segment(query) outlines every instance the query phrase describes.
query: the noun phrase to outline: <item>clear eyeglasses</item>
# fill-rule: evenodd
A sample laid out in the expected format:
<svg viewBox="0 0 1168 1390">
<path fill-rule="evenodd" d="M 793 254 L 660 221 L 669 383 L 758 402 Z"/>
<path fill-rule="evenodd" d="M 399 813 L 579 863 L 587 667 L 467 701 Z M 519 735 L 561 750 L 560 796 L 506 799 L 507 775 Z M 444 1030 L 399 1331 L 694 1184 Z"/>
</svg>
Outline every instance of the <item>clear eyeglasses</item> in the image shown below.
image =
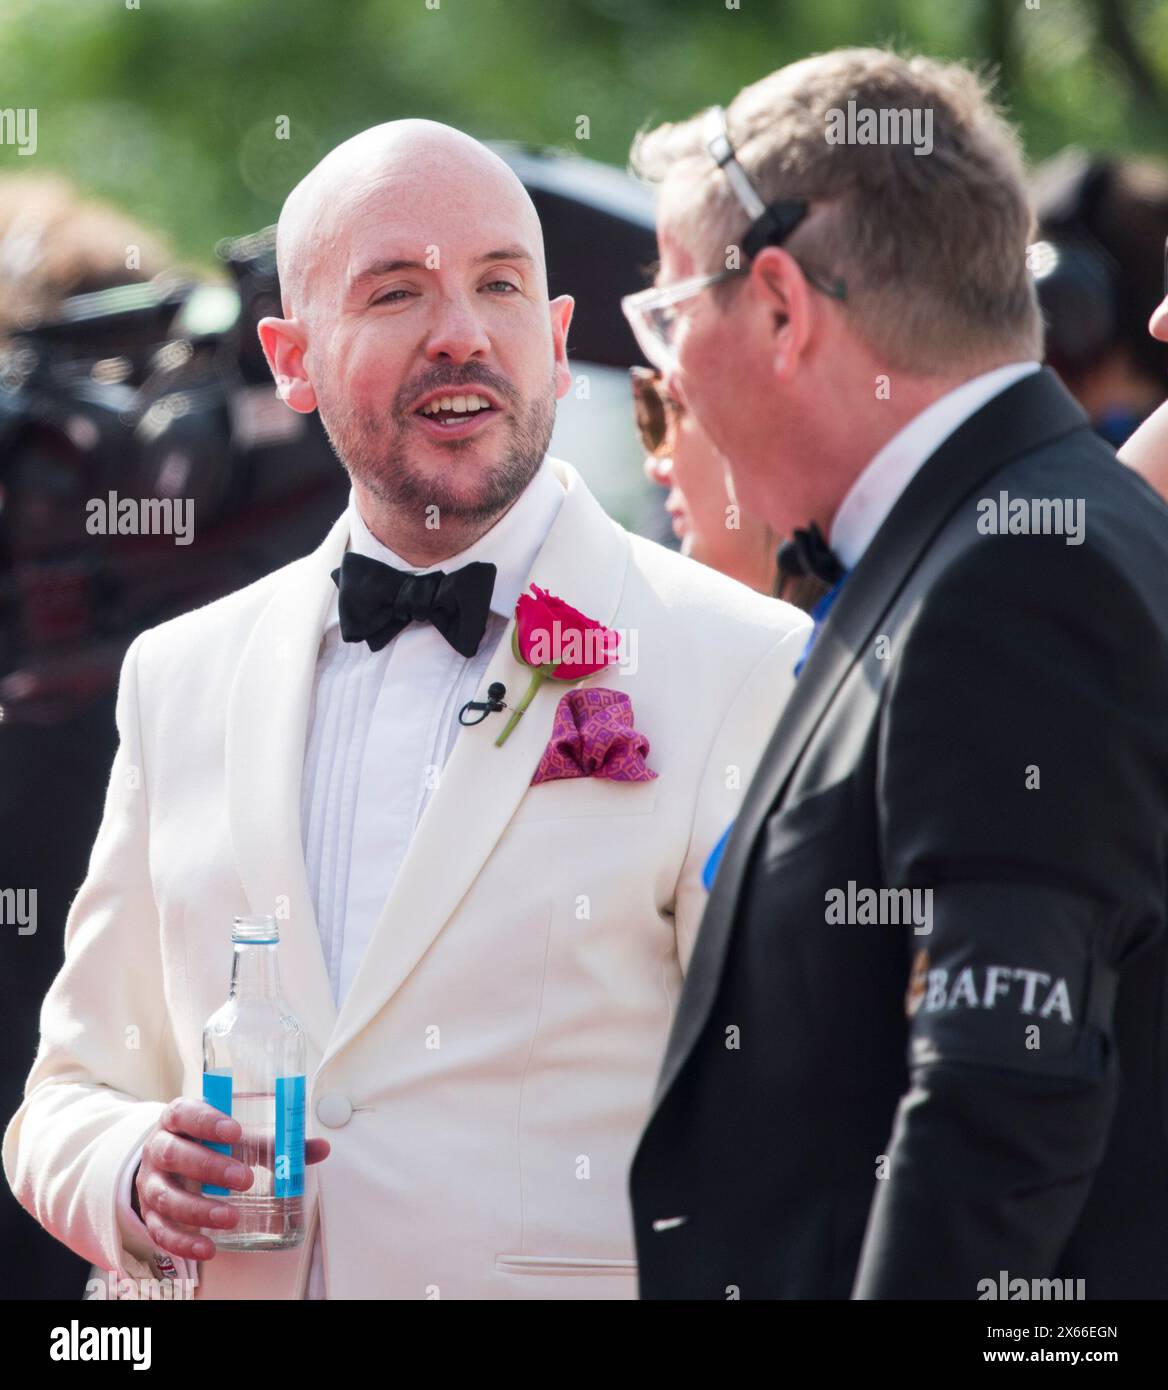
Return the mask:
<svg viewBox="0 0 1168 1390">
<path fill-rule="evenodd" d="M 646 360 L 664 374 L 676 366 L 675 343 L 677 325 L 682 315 L 678 307 L 710 287 L 749 272 L 749 263 L 765 245 L 781 245 L 805 216 L 810 204 L 805 200 L 784 200 L 766 206 L 738 160 L 728 134 L 724 108 L 715 105 L 706 115 L 705 149 L 726 176 L 739 204 L 752 220 L 740 242 L 747 266 L 703 275 L 695 275 L 671 285 L 652 287 L 623 297 L 620 304 Z M 842 278 L 826 283 L 800 265 L 807 282 L 825 295 L 843 301 L 846 297 L 846 287 Z"/>
<path fill-rule="evenodd" d="M 734 269 L 689 277 L 671 285 L 651 288 L 624 296 L 620 303 L 638 344 L 648 361 L 661 372 L 668 372 L 675 364 L 674 346 L 676 326 L 680 317 L 679 306 L 705 289 L 734 277 L 749 273 L 747 269 Z"/>
</svg>

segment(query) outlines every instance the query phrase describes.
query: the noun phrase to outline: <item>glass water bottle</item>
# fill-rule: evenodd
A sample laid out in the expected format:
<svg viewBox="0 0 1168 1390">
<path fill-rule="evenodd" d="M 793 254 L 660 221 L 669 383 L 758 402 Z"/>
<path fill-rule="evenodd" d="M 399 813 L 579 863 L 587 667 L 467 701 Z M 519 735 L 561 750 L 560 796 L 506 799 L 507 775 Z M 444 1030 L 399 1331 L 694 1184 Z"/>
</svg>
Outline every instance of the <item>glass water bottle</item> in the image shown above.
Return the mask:
<svg viewBox="0 0 1168 1390">
<path fill-rule="evenodd" d="M 303 1185 L 304 1181 L 306 1044 L 303 1029 L 280 996 L 278 969 L 278 925 L 273 916 L 234 917 L 232 937 L 234 955 L 229 998 L 207 1021 L 203 1033 L 203 1100 L 240 1122 L 242 1139 L 234 1145 L 207 1141 L 209 1146 L 254 1169 L 254 1184 L 244 1192 L 204 1183 L 201 1192 L 239 1210 L 241 1218 L 234 1229 L 208 1229 L 205 1233 L 219 1250 L 239 1251 L 278 1250 L 298 1246 L 304 1239 Z"/>
</svg>

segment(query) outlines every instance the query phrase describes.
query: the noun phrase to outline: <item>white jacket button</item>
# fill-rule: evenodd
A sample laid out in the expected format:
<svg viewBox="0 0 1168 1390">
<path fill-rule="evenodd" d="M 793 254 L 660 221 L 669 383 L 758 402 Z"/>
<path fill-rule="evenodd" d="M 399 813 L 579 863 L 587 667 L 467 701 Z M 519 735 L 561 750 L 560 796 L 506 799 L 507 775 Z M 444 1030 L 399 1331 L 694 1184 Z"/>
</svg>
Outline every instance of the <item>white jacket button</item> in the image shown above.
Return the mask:
<svg viewBox="0 0 1168 1390">
<path fill-rule="evenodd" d="M 340 1128 L 347 1124 L 353 1112 L 353 1106 L 348 1097 L 339 1093 L 327 1093 L 317 1100 L 315 1110 L 319 1122 L 329 1128 Z"/>
</svg>

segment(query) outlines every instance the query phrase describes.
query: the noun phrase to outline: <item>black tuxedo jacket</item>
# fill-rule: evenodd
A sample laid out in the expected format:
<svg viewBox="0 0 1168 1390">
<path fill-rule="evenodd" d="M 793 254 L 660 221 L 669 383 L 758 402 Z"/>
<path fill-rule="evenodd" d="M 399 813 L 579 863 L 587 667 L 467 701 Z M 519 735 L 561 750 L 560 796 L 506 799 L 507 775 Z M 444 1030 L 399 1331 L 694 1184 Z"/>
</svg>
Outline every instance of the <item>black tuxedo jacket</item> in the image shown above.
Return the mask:
<svg viewBox="0 0 1168 1390">
<path fill-rule="evenodd" d="M 1046 370 L 1015 383 L 965 422 L 918 471 L 856 566 L 829 615 L 743 801 L 704 915 L 647 1125 L 630 1176 L 642 1298 L 979 1298 L 988 1279 L 1083 1279 L 1086 1298 L 1168 1296 L 1168 508 L 1098 440 L 1055 376 Z M 1068 499 L 1063 534 L 1020 534 L 1022 523 L 1044 525 L 1033 499 Z M 988 534 L 996 511 L 1013 520 L 1014 534 Z M 1077 505 L 1084 525 L 1081 543 L 1068 543 Z"/>
</svg>

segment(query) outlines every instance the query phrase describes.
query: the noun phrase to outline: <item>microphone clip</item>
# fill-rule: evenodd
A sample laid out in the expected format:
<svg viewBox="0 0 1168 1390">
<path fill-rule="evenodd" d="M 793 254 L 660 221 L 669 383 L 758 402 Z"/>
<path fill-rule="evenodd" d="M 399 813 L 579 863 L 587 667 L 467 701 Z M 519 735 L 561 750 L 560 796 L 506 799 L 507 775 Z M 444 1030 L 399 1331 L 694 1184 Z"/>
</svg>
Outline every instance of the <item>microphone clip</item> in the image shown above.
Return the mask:
<svg viewBox="0 0 1168 1390">
<path fill-rule="evenodd" d="M 505 685 L 499 682 L 493 682 L 488 689 L 486 702 L 468 701 L 459 712 L 459 721 L 463 726 L 472 727 L 484 721 L 489 713 L 499 712 L 506 708 L 503 698 L 506 692 Z M 465 717 L 469 710 L 479 712 L 477 718 L 468 719 Z"/>
</svg>

